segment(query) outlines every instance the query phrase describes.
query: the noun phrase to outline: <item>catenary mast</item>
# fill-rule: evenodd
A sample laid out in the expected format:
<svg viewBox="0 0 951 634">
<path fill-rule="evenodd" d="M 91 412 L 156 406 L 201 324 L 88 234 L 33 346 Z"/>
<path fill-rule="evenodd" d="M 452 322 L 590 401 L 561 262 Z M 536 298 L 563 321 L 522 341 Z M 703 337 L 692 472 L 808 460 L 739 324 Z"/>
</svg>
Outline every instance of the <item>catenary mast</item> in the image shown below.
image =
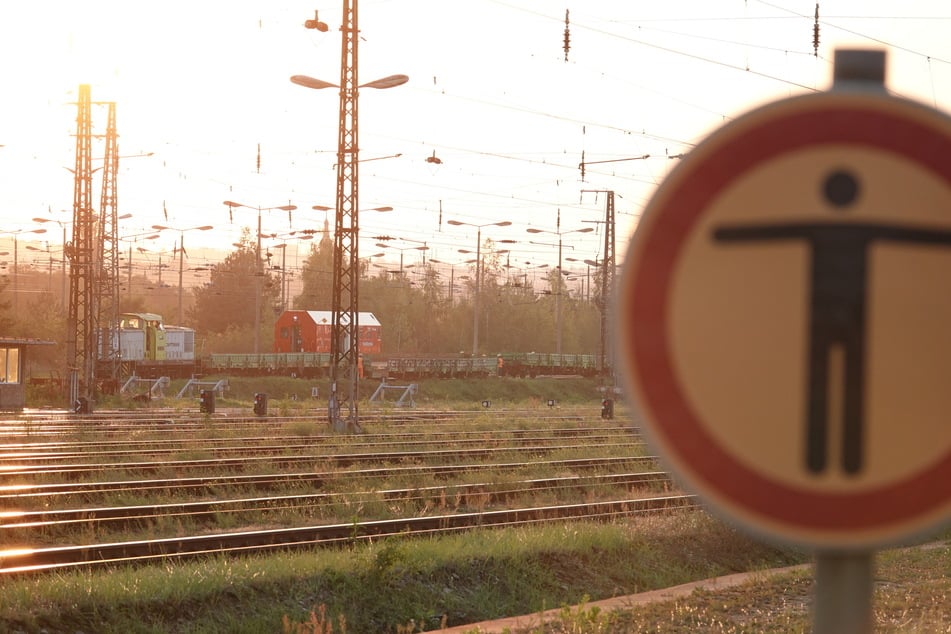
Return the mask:
<svg viewBox="0 0 951 634">
<path fill-rule="evenodd" d="M 93 400 L 95 377 L 95 350 L 97 311 L 95 287 L 96 263 L 94 244 L 95 240 L 95 216 L 92 204 L 92 148 L 90 86 L 80 85 L 77 106 L 76 148 L 74 174 L 73 225 L 72 240 L 65 246 L 66 256 L 70 262 L 70 291 L 67 324 L 67 366 L 69 373 L 69 404 L 82 412 L 87 412 Z"/>
</svg>

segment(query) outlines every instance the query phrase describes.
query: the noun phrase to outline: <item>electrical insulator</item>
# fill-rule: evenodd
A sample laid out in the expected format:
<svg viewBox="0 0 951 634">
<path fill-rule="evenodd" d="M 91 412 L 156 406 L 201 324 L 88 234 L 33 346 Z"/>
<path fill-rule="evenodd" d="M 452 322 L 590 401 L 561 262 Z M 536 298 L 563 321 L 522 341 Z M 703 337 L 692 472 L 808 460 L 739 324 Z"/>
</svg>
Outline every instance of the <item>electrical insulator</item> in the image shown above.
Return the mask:
<svg viewBox="0 0 951 634">
<path fill-rule="evenodd" d="M 568 61 L 568 54 L 570 47 L 569 15 L 569 10 L 566 9 L 565 23 L 564 38 L 564 43 L 563 45 L 565 57 L 565 61 Z"/>
<path fill-rule="evenodd" d="M 813 36 L 814 56 L 818 56 L 819 34 L 819 5 L 817 2 L 815 10 L 815 20 L 814 25 Z"/>
</svg>

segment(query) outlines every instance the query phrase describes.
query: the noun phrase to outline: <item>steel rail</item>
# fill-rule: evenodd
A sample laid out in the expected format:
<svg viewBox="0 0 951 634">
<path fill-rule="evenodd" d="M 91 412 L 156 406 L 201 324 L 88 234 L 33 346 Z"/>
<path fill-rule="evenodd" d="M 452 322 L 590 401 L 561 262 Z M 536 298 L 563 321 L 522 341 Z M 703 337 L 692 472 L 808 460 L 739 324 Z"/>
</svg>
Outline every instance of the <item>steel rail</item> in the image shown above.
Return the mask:
<svg viewBox="0 0 951 634">
<path fill-rule="evenodd" d="M 393 535 L 445 533 L 476 528 L 497 528 L 546 522 L 584 519 L 605 521 L 614 518 L 695 508 L 697 503 L 694 495 L 669 496 L 443 515 L 254 531 L 111 543 L 38 548 L 22 548 L 0 551 L 0 575 L 9 576 L 99 565 L 113 565 L 145 562 L 162 559 L 208 556 L 212 554 L 263 552 L 278 549 L 285 550 L 331 545 Z"/>
<path fill-rule="evenodd" d="M 377 499 L 407 503 L 442 496 L 453 496 L 464 499 L 474 496 L 479 496 L 482 503 L 504 502 L 520 494 L 618 486 L 634 487 L 650 484 L 670 484 L 669 475 L 664 472 L 637 472 L 639 473 L 581 475 L 511 481 L 501 483 L 487 482 L 363 491 L 344 493 L 318 493 L 158 504 L 84 508 L 0 513 L 0 541 L 5 532 L 30 528 L 42 530 L 79 524 L 90 524 L 116 521 L 122 524 L 165 517 L 188 517 L 196 519 L 206 516 L 213 517 L 222 513 L 289 510 L 326 502 L 332 503 L 341 499 L 371 500 Z"/>
<path fill-rule="evenodd" d="M 342 471 L 284 473 L 272 474 L 199 476 L 183 478 L 170 478 L 150 480 L 128 480 L 97 482 L 68 482 L 0 485 L 0 503 L 7 505 L 35 498 L 76 495 L 88 496 L 95 493 L 110 493 L 119 491 L 194 490 L 216 490 L 223 486 L 270 487 L 276 484 L 307 483 L 316 487 L 323 486 L 324 482 L 347 478 L 394 478 L 411 476 L 435 478 L 484 471 L 510 472 L 540 467 L 552 469 L 605 469 L 623 467 L 638 464 L 652 467 L 658 460 L 655 455 L 566 459 L 526 462 L 488 463 L 465 463 L 449 465 L 418 465 L 398 467 L 384 467 Z"/>
<path fill-rule="evenodd" d="M 92 415 L 77 415 L 66 411 L 31 410 L 17 414 L 5 420 L 0 420 L 0 429 L 5 426 L 31 425 L 37 422 L 50 422 L 67 423 L 71 427 L 89 428 L 101 424 L 136 422 L 164 425 L 174 421 L 186 421 L 204 424 L 221 420 L 239 423 L 261 422 L 262 417 L 249 413 L 245 410 L 237 411 L 233 408 L 221 408 L 217 414 L 204 414 L 199 411 L 197 397 L 194 410 L 156 407 L 138 411 L 125 409 L 113 410 L 100 410 Z M 487 414 L 488 409 L 467 410 L 428 410 L 416 408 L 412 411 L 386 412 L 368 410 L 368 421 L 373 423 L 382 422 L 421 422 L 430 423 L 442 420 L 470 419 Z M 511 408 L 501 408 L 490 410 L 492 415 L 503 413 L 508 416 L 529 418 L 535 420 L 580 420 L 586 417 L 597 418 L 600 411 L 593 407 L 570 407 L 570 413 L 555 410 Z M 323 427 L 323 423 L 316 423 L 313 414 L 321 408 L 315 406 L 300 416 L 270 416 L 270 418 L 299 418 Z"/>
<path fill-rule="evenodd" d="M 16 463 L 20 466 L 37 465 L 61 460 L 81 458 L 101 460 L 146 454 L 157 457 L 177 454 L 188 451 L 238 456 L 259 454 L 272 455 L 265 452 L 284 452 L 279 455 L 285 456 L 292 452 L 312 451 L 315 445 L 320 444 L 321 437 L 301 437 L 285 437 L 285 442 L 278 444 L 250 444 L 252 439 L 227 439 L 232 443 L 239 441 L 247 444 L 220 445 L 221 439 L 210 439 L 210 447 L 193 440 L 170 443 L 174 446 L 155 447 L 153 442 L 145 441 L 125 444 L 123 449 L 95 450 L 88 446 L 82 450 L 40 451 L 10 451 L 0 454 L 0 472 L 4 471 L 6 463 Z M 632 437 L 629 433 L 604 434 L 600 435 L 586 433 L 582 430 L 577 433 L 562 433 L 548 436 L 498 435 L 487 438 L 483 433 L 470 438 L 458 438 L 448 434 L 435 438 L 408 439 L 396 440 L 397 435 L 390 435 L 391 439 L 336 446 L 358 446 L 363 449 L 445 446 L 447 437 L 452 437 L 453 446 L 487 445 L 499 447 L 505 443 L 560 443 L 566 438 L 582 438 L 590 442 L 603 442 Z M 309 438 L 307 443 L 287 444 L 292 440 L 300 440 Z M 323 439 L 339 442 L 339 435 L 335 438 L 329 436 Z M 262 438 L 275 443 L 278 439 Z M 108 462 L 104 464 L 125 464 Z M 326 442 L 321 447 L 328 447 Z"/>
<path fill-rule="evenodd" d="M 260 465 L 291 465 L 305 463 L 329 463 L 341 467 L 345 467 L 360 463 L 398 462 L 434 460 L 487 458 L 511 453 L 543 455 L 554 451 L 591 450 L 592 445 L 530 445 L 522 447 L 451 449 L 420 451 L 292 455 L 245 456 L 238 458 L 201 459 L 164 461 L 125 462 L 89 464 L 82 463 L 21 466 L 17 470 L 11 467 L 0 469 L 0 473 L 9 478 L 24 478 L 45 474 L 53 474 L 64 479 L 99 472 L 119 471 L 156 472 L 164 470 L 190 470 L 210 468 L 244 470 Z M 642 441 L 598 446 L 603 449 L 612 449 L 620 452 L 637 447 L 645 447 Z"/>
<path fill-rule="evenodd" d="M 336 433 L 315 434 L 265 435 L 222 437 L 211 437 L 203 439 L 185 438 L 152 438 L 97 441 L 43 441 L 0 443 L 0 452 L 20 450 L 50 450 L 65 449 L 85 450 L 98 447 L 118 447 L 190 445 L 196 442 L 221 443 L 238 441 L 247 442 L 279 442 L 309 440 L 318 442 L 327 441 L 338 444 L 342 440 L 380 442 L 394 438 L 404 440 L 416 437 L 427 439 L 470 437 L 484 438 L 488 435 L 495 437 L 525 437 L 529 434 L 547 433 L 553 436 L 620 435 L 640 434 L 640 428 L 612 426 L 556 427 L 541 426 L 528 429 L 473 430 L 469 429 L 447 431 L 443 430 L 431 431 L 368 432 L 346 440 Z M 268 419 L 267 427 L 272 429 L 275 423 Z M 35 431 L 27 437 L 37 438 Z"/>
<path fill-rule="evenodd" d="M 69 437 L 94 431 L 105 436 L 117 436 L 132 433 L 139 435 L 150 432 L 167 433 L 173 430 L 177 434 L 203 433 L 219 427 L 232 431 L 281 424 L 313 423 L 316 429 L 324 429 L 323 425 L 316 425 L 313 414 L 301 416 L 268 417 L 224 416 L 216 418 L 174 417 L 116 421 L 105 423 L 99 421 L 71 420 L 66 423 L 32 418 L 27 420 L 11 421 L 0 421 L 0 439 L 7 438 Z M 456 416 L 446 418 L 441 422 L 435 419 L 410 420 L 404 415 L 388 415 L 376 418 L 368 415 L 365 428 L 369 429 L 377 425 L 388 428 L 404 430 L 438 423 L 441 428 L 449 430 L 459 425 L 469 425 L 463 418 Z M 552 423 L 582 424 L 586 421 L 601 420 L 577 416 L 550 416 L 513 412 L 493 412 L 502 414 L 535 428 L 544 429 L 550 428 Z"/>
</svg>

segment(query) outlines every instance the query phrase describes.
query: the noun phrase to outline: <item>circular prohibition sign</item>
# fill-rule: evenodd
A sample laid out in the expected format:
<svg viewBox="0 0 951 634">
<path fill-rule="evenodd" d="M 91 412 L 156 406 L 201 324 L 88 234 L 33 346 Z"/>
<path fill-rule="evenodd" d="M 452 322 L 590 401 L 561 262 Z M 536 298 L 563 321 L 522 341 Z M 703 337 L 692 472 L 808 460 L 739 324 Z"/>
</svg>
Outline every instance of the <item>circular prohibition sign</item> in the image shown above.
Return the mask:
<svg viewBox="0 0 951 634">
<path fill-rule="evenodd" d="M 654 194 L 631 241 L 620 283 L 617 322 L 621 368 L 648 437 L 676 474 L 721 512 L 765 535 L 808 546 L 847 549 L 883 546 L 934 529 L 951 515 L 951 389 L 951 130 L 951 119 L 931 108 L 884 93 L 832 91 L 778 101 L 754 110 L 719 128 L 681 161 Z"/>
</svg>

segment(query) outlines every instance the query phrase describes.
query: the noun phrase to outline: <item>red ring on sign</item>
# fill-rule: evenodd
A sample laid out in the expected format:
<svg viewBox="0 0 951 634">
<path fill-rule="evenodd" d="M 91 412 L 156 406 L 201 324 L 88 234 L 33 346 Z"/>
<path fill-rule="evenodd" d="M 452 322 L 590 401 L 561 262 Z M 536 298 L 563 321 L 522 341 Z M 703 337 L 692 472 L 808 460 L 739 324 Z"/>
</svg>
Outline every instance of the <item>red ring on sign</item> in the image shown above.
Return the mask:
<svg viewBox="0 0 951 634">
<path fill-rule="evenodd" d="M 641 252 L 636 256 L 634 277 L 629 281 L 625 308 L 636 328 L 631 329 L 629 359 L 635 370 L 647 408 L 663 426 L 653 430 L 674 453 L 673 459 L 731 501 L 749 511 L 788 525 L 823 531 L 875 530 L 934 514 L 951 498 L 951 453 L 909 478 L 863 492 L 825 493 L 792 487 L 745 467 L 720 446 L 691 408 L 674 372 L 667 319 L 673 273 L 690 230 L 718 194 L 748 170 L 779 155 L 819 144 L 852 144 L 893 152 L 914 162 L 951 185 L 951 142 L 946 121 L 943 129 L 935 127 L 935 113 L 919 106 L 891 98 L 847 97 L 826 93 L 779 102 L 770 113 L 769 106 L 747 121 L 742 118 L 712 136 L 694 168 L 688 163 L 655 209 L 651 204 L 647 237 L 637 239 Z M 895 103 L 909 104 L 896 113 Z"/>
</svg>

